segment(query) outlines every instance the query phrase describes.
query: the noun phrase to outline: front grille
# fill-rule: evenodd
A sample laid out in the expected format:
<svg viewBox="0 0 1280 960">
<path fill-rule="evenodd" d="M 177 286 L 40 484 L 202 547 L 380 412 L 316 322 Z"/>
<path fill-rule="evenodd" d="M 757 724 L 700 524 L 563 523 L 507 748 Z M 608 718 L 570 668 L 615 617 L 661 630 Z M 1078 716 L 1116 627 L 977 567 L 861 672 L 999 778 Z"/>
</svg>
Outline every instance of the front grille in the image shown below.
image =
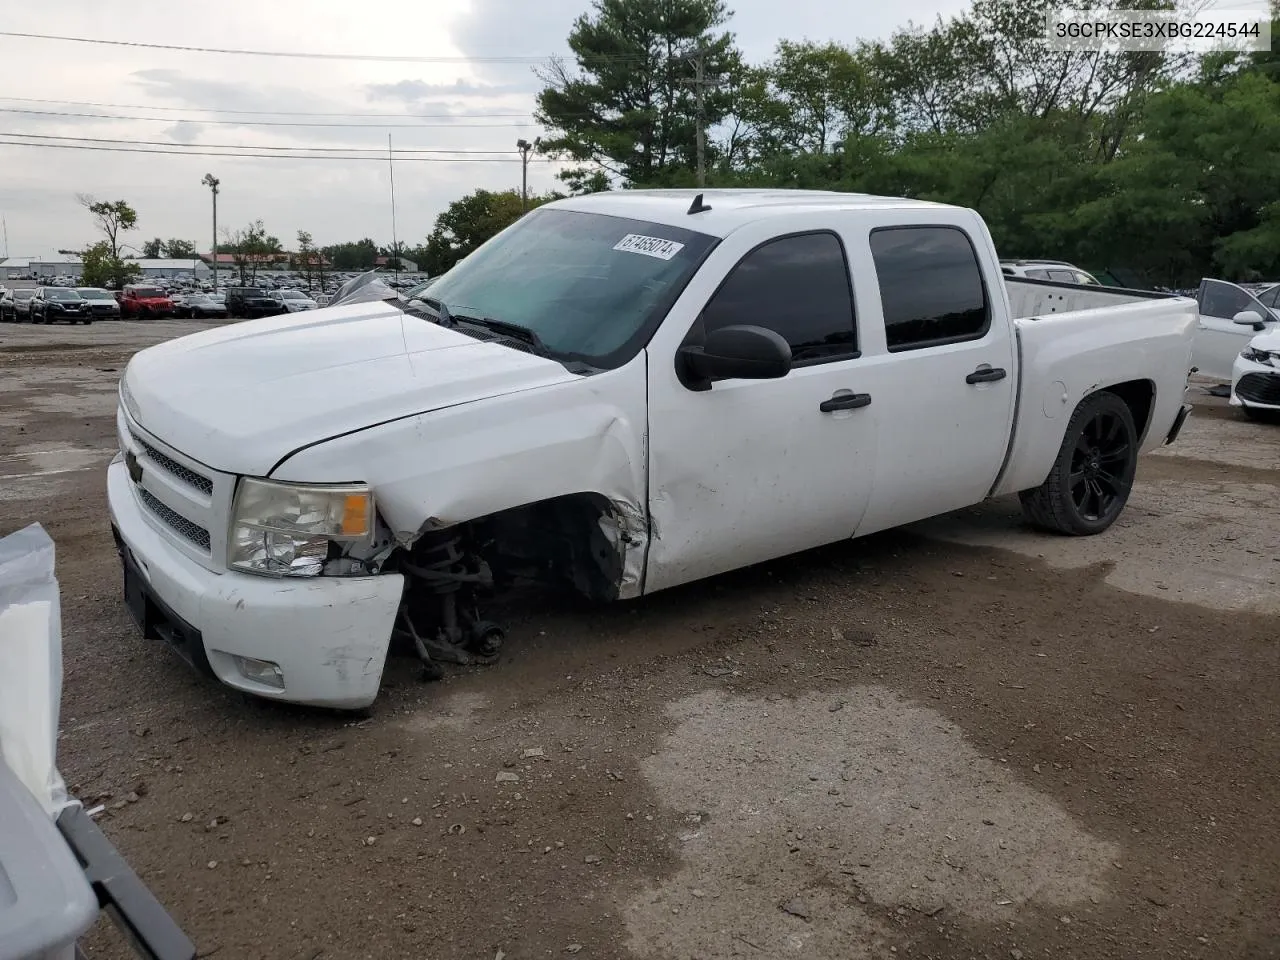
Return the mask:
<svg viewBox="0 0 1280 960">
<path fill-rule="evenodd" d="M 209 551 L 211 543 L 209 531 L 183 517 L 163 503 L 148 491 L 141 487 L 136 487 L 140 499 L 150 510 L 177 533 L 205 551 Z"/>
<path fill-rule="evenodd" d="M 1244 375 L 1236 385 L 1236 393 L 1239 399 L 1248 402 L 1267 405 L 1280 406 L 1280 375 L 1257 373 L 1249 373 Z"/>
<path fill-rule="evenodd" d="M 185 467 L 159 451 L 136 434 L 131 431 L 132 439 L 141 446 L 149 459 L 162 469 L 208 496 L 212 494 L 213 488 L 212 480 L 200 474 Z"/>
</svg>

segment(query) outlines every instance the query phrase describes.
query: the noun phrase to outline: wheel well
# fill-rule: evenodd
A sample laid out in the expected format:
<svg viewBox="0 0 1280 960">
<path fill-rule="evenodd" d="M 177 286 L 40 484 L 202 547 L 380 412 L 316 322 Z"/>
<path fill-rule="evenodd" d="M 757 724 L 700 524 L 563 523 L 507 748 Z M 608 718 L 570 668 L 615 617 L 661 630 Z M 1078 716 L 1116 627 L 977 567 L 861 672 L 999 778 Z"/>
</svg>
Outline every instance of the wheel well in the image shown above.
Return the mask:
<svg viewBox="0 0 1280 960">
<path fill-rule="evenodd" d="M 601 519 L 617 518 L 618 512 L 608 498 L 596 493 L 580 492 L 522 505 L 477 518 L 460 525 L 472 549 L 486 560 L 500 580 L 512 575 L 568 585 L 592 599 L 608 600 L 616 598 L 623 575 L 625 544 L 612 542 Z"/>
<path fill-rule="evenodd" d="M 1136 426 L 1140 443 L 1144 440 L 1153 408 L 1155 388 L 1150 380 L 1134 380 L 1106 387 L 1105 391 L 1117 395 L 1128 406 Z"/>
</svg>

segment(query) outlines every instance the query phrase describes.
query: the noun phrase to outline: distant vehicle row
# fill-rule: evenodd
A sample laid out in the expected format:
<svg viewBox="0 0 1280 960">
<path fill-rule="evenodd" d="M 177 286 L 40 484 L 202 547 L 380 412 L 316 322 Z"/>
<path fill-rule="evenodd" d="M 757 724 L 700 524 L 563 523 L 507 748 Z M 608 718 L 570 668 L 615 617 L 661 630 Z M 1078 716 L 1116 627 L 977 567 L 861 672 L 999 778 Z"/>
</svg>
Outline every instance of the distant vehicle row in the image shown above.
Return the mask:
<svg viewBox="0 0 1280 960">
<path fill-rule="evenodd" d="M 157 286 L 137 284 L 114 293 L 103 288 L 46 286 L 30 289 L 0 290 L 0 322 L 23 322 L 44 323 L 62 320 L 72 323 L 89 323 L 94 319 L 155 319 L 172 317 L 201 319 L 250 318 L 279 315 L 318 308 L 317 301 L 296 290 L 271 290 L 255 287 L 230 287 L 223 293 L 181 293 L 170 295 Z"/>
</svg>

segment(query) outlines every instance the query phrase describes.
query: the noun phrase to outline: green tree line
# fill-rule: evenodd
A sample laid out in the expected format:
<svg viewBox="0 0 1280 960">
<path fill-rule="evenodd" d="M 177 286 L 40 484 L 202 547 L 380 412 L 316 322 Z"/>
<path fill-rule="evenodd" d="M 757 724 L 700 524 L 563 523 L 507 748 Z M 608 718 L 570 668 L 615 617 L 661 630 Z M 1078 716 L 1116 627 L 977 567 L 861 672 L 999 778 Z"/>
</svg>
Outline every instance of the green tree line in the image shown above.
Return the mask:
<svg viewBox="0 0 1280 960">
<path fill-rule="evenodd" d="M 698 110 L 691 81 L 698 56 L 706 75 L 720 81 L 703 96 L 707 185 L 828 189 L 918 198 L 973 206 L 986 218 L 1001 255 L 1066 258 L 1099 270 L 1125 271 L 1149 284 L 1194 285 L 1204 274 L 1242 280 L 1280 277 L 1280 54 L 1054 51 L 1043 38 L 1050 0 L 977 0 L 957 18 L 900 30 L 885 42 L 821 43 L 781 40 L 767 63 L 747 64 L 727 27 L 731 15 L 720 0 L 598 0 L 577 20 L 567 40 L 573 58 L 544 70 L 536 117 L 547 129 L 540 149 L 575 165 L 560 176 L 571 191 L 694 185 Z M 1099 7 L 1173 9 L 1173 3 L 1103 1 Z M 1272 35 L 1280 36 L 1280 8 L 1273 7 Z"/>
</svg>

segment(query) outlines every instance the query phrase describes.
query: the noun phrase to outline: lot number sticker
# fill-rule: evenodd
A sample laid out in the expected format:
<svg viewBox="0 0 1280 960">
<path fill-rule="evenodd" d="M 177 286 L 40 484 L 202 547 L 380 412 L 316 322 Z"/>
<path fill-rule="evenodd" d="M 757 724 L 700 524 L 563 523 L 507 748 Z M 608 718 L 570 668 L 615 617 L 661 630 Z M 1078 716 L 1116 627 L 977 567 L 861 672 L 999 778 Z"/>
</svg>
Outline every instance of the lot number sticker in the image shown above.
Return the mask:
<svg viewBox="0 0 1280 960">
<path fill-rule="evenodd" d="M 612 248 L 617 251 L 636 253 L 667 261 L 677 255 L 683 249 L 684 244 L 660 238 L 633 234 L 627 234 Z"/>
</svg>

